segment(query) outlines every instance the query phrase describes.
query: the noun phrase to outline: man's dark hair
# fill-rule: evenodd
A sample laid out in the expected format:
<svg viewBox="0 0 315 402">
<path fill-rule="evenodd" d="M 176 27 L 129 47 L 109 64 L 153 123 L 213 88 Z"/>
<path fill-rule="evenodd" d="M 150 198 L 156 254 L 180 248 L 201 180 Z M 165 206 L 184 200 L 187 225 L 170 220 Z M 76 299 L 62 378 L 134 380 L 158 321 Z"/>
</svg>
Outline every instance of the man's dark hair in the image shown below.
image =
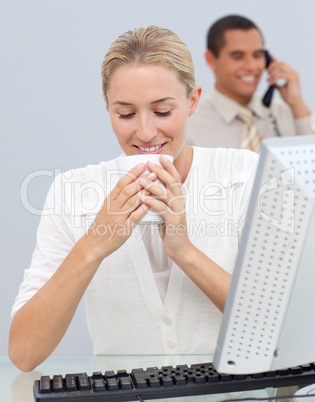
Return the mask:
<svg viewBox="0 0 315 402">
<path fill-rule="evenodd" d="M 228 30 L 235 30 L 237 29 L 246 31 L 252 29 L 257 29 L 262 36 L 261 32 L 254 22 L 244 17 L 237 15 L 229 15 L 216 21 L 210 28 L 208 32 L 207 39 L 207 47 L 217 58 L 219 55 L 219 51 L 223 48 L 225 44 L 225 40 L 224 33 Z"/>
</svg>

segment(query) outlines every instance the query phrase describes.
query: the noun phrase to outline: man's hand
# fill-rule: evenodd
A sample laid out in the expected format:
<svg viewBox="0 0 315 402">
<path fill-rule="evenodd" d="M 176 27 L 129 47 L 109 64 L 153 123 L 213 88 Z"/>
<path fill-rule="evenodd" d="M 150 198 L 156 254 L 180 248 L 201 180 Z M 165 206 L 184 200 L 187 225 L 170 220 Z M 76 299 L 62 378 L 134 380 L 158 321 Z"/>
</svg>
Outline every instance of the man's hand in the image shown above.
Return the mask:
<svg viewBox="0 0 315 402">
<path fill-rule="evenodd" d="M 267 70 L 269 74 L 268 81 L 269 85 L 274 85 L 279 91 L 283 99 L 289 106 L 295 118 L 300 118 L 305 117 L 310 115 L 310 111 L 307 106 L 304 102 L 302 97 L 300 84 L 299 79 L 299 74 L 289 65 L 282 61 L 277 61 L 272 55 L 273 62 L 269 66 Z M 285 84 L 281 86 L 277 83 L 280 80 L 285 80 Z"/>
</svg>

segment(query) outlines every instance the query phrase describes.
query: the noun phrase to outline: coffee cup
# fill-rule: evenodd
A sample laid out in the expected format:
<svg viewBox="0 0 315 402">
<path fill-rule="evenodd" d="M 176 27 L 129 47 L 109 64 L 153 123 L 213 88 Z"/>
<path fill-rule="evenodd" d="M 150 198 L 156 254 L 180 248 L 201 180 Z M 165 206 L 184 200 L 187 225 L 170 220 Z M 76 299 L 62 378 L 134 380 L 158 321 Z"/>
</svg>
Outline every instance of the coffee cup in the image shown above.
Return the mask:
<svg viewBox="0 0 315 402">
<path fill-rule="evenodd" d="M 153 163 L 162 167 L 159 159 L 161 154 L 150 154 L 144 155 L 142 154 L 140 155 L 122 156 L 116 160 L 119 172 L 119 174 L 121 177 L 129 172 L 132 168 L 141 163 L 145 164 L 149 161 L 153 162 Z M 162 216 L 159 212 L 152 208 L 150 209 L 143 218 L 139 221 L 139 225 L 160 224 L 164 223 L 164 220 Z M 173 157 L 169 155 L 162 155 L 172 162 L 173 162 Z M 142 175 L 150 174 L 150 169 L 146 168 Z M 158 179 L 154 180 L 160 183 L 160 184 L 165 185 Z"/>
</svg>

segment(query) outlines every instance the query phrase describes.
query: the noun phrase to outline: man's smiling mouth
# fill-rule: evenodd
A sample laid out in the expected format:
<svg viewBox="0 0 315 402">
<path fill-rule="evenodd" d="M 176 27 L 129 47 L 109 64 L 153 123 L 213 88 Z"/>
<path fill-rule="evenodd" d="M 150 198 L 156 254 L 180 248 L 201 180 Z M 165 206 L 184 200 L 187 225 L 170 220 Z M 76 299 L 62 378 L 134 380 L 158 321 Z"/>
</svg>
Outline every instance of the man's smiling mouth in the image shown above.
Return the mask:
<svg viewBox="0 0 315 402">
<path fill-rule="evenodd" d="M 256 77 L 253 75 L 248 75 L 246 76 L 240 76 L 240 79 L 243 81 L 248 82 L 252 82 L 256 80 Z"/>
</svg>

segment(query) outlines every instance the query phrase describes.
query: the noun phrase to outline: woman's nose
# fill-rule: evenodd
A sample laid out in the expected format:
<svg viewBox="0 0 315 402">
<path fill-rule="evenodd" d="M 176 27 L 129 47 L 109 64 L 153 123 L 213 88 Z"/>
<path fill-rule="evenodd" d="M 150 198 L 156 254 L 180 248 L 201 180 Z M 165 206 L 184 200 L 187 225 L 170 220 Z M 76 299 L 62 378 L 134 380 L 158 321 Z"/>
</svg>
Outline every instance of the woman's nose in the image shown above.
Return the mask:
<svg viewBox="0 0 315 402">
<path fill-rule="evenodd" d="M 136 130 L 136 134 L 139 139 L 144 142 L 150 142 L 157 134 L 157 130 L 151 118 L 149 117 L 143 117 L 139 118 L 138 126 Z"/>
</svg>

